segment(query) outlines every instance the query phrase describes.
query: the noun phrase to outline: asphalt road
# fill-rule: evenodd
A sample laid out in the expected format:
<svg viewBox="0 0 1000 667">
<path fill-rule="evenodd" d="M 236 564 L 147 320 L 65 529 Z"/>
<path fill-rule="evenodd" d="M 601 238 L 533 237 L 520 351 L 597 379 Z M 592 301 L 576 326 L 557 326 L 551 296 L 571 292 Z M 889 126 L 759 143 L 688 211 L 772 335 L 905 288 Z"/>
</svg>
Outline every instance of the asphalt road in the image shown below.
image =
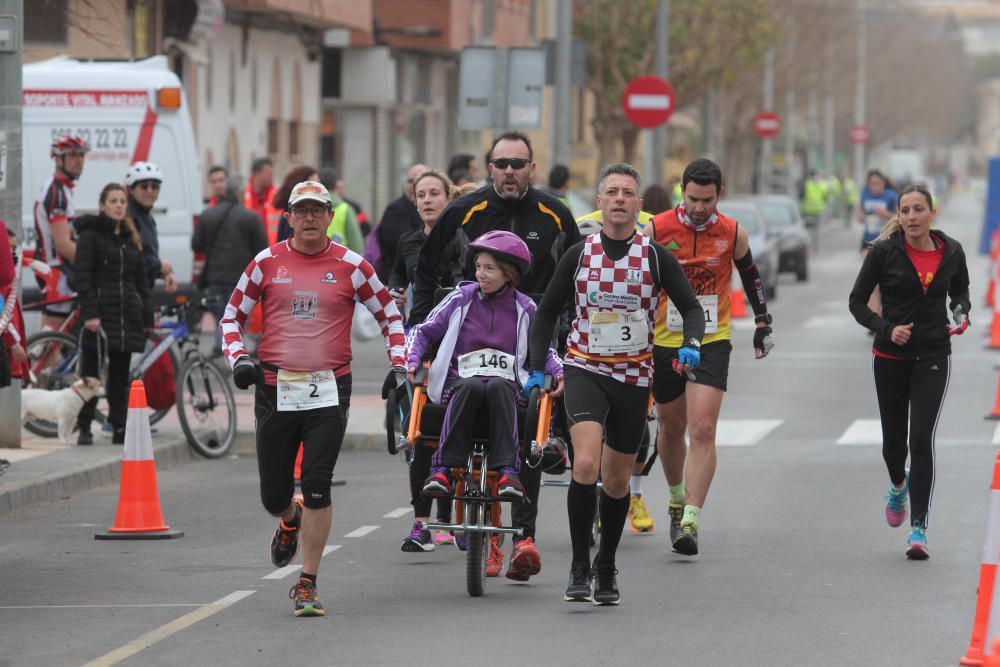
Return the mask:
<svg viewBox="0 0 1000 667">
<path fill-rule="evenodd" d="M 929 536 L 931 560 L 911 563 L 904 558 L 906 530 L 886 527 L 883 512 L 887 480 L 877 440 L 877 414 L 870 372 L 870 338 L 852 321 L 845 302 L 858 267 L 856 234 L 831 225 L 807 285 L 783 275 L 773 306 L 777 345 L 767 360 L 753 361 L 749 326 L 736 328 L 729 390 L 722 411 L 718 473 L 702 517 L 701 555 L 691 560 L 670 555 L 666 531 L 666 487 L 658 473 L 646 481 L 646 496 L 660 526 L 653 536 L 624 535 L 618 561 L 623 602 L 617 609 L 562 602 L 570 555 L 563 488 L 543 489 L 538 532 L 544 570 L 527 584 L 488 579 L 486 596 L 475 600 L 465 593 L 464 555 L 452 547 L 427 554 L 401 554 L 398 546 L 410 526 L 405 466 L 381 452 L 345 452 L 337 468 L 333 528 L 318 585 L 329 615 L 322 619 L 295 619 L 286 594 L 295 574 L 275 572 L 266 553 L 274 522 L 259 506 L 255 459 L 246 457 L 182 466 L 159 475 L 160 496 L 168 524 L 185 531 L 183 539 L 160 542 L 105 542 L 92 539 L 113 520 L 118 489 L 106 488 L 0 518 L 0 665 L 77 665 L 109 655 L 103 664 L 153 665 L 392 664 L 522 663 L 670 665 L 954 665 L 965 650 L 971 628 L 993 458 L 994 423 L 982 420 L 993 404 L 999 353 L 983 351 L 990 316 L 981 309 L 972 312 L 973 329 L 956 341 L 951 385 L 938 431 L 938 473 Z M 971 198 L 958 198 L 945 209 L 940 226 L 960 239 L 969 251 L 975 307 L 982 303 L 985 261 L 974 253 L 982 212 Z M 385 355 L 374 342 L 358 347 L 355 364 L 356 393 L 376 392 L 386 369 Z"/>
</svg>

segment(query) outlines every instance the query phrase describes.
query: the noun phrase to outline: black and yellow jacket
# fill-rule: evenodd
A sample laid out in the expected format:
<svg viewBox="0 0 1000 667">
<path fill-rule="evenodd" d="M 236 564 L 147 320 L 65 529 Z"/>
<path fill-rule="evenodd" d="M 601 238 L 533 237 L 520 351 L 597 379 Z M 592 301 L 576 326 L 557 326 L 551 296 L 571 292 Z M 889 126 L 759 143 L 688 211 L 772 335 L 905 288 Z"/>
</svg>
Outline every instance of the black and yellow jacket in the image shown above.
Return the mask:
<svg viewBox="0 0 1000 667">
<path fill-rule="evenodd" d="M 525 241 L 532 255 L 532 270 L 523 278 L 518 289 L 525 293 L 542 293 L 553 276 L 558 260 L 568 248 L 583 239 L 568 208 L 554 196 L 532 187 L 517 201 L 508 201 L 498 194 L 491 183 L 487 185 L 454 201 L 446 208 L 421 249 L 417 262 L 414 280 L 413 307 L 410 318 L 410 325 L 422 322 L 433 306 L 433 293 L 438 286 L 453 286 L 462 280 L 474 279 L 474 257 L 467 250 L 468 244 L 486 232 L 498 230 L 511 231 Z"/>
</svg>

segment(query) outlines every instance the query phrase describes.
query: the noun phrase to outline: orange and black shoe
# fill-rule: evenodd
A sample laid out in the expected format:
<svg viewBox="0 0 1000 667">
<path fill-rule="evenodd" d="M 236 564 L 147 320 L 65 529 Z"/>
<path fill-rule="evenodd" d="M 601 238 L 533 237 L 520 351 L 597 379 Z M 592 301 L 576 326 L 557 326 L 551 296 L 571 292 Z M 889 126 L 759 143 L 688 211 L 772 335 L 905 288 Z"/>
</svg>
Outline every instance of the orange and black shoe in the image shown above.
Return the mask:
<svg viewBox="0 0 1000 667">
<path fill-rule="evenodd" d="M 503 569 L 504 559 L 504 554 L 501 548 L 502 542 L 502 535 L 493 535 L 490 540 L 490 545 L 489 554 L 487 562 L 485 576 L 490 577 L 498 577 Z"/>
<path fill-rule="evenodd" d="M 532 576 L 539 573 L 541 569 L 540 555 L 532 537 L 527 537 L 515 542 L 511 555 L 508 569 L 506 573 L 506 578 L 518 581 L 527 581 Z"/>
<path fill-rule="evenodd" d="M 500 472 L 500 477 L 497 484 L 497 495 L 500 499 L 517 501 L 522 500 L 525 496 L 525 491 L 519 479 L 519 475 L 515 469 L 510 467 L 503 467 Z"/>
<path fill-rule="evenodd" d="M 325 616 L 325 611 L 318 598 L 318 592 L 315 584 L 310 579 L 300 578 L 294 586 L 289 590 L 289 596 L 295 603 L 295 608 L 294 613 L 296 617 Z"/>
<path fill-rule="evenodd" d="M 296 497 L 292 502 L 296 509 L 296 518 L 291 526 L 287 525 L 283 520 L 279 520 L 279 526 L 276 530 L 272 539 L 270 549 L 272 563 L 278 567 L 285 567 L 293 560 L 297 552 L 299 541 L 299 533 L 302 516 L 302 502 Z"/>
<path fill-rule="evenodd" d="M 426 480 L 422 489 L 422 495 L 429 498 L 450 498 L 452 494 L 451 485 L 448 473 L 448 469 L 444 467 L 437 467 L 432 469 L 431 474 Z"/>
</svg>

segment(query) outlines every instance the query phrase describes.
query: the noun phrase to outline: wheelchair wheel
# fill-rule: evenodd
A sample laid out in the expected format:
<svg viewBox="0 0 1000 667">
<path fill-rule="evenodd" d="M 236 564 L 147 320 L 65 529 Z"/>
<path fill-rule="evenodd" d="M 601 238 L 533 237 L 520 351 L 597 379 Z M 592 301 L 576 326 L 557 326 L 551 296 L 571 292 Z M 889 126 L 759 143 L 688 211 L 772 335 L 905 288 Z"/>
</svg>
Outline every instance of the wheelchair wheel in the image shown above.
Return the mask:
<svg viewBox="0 0 1000 667">
<path fill-rule="evenodd" d="M 467 567 L 467 590 L 470 596 L 477 597 L 484 595 L 485 577 L 485 570 L 487 562 L 490 541 L 487 533 L 469 531 L 467 535 L 466 563 Z M 480 514 L 485 508 L 477 502 L 466 506 L 466 512 L 469 525 L 479 524 Z"/>
</svg>

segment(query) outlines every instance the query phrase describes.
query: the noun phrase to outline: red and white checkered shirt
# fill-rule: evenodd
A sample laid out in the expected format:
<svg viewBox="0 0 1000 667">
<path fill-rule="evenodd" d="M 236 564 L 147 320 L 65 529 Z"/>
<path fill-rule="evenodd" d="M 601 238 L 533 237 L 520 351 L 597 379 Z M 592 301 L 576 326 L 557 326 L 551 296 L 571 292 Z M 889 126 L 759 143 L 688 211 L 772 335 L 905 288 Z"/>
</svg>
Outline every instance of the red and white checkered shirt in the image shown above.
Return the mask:
<svg viewBox="0 0 1000 667">
<path fill-rule="evenodd" d="M 329 243 L 325 250 L 313 255 L 307 255 L 293 248 L 289 239 L 261 251 L 248 266 L 238 282 L 220 323 L 224 352 L 231 366 L 242 356 L 247 355 L 242 338 L 243 330 L 255 305 L 261 302 L 263 332 L 258 352 L 261 363 L 291 371 L 333 370 L 337 378 L 350 372 L 351 352 L 351 333 L 356 302 L 362 303 L 379 323 L 392 365 L 405 366 L 403 321 L 393 299 L 379 280 L 372 266 L 358 254 L 336 243 Z M 269 385 L 275 383 L 275 373 L 265 372 L 265 378 Z"/>
<path fill-rule="evenodd" d="M 651 251 L 649 237 L 636 233 L 627 254 L 615 262 L 605 255 L 599 232 L 586 237 L 575 277 L 577 314 L 568 339 L 568 350 L 564 363 L 607 376 L 624 383 L 650 387 L 652 374 L 653 330 L 658 304 L 659 290 L 655 287 L 649 261 Z M 642 351 L 610 355 L 590 353 L 590 321 L 596 312 L 630 313 L 643 312 L 648 319 L 647 345 Z"/>
</svg>

